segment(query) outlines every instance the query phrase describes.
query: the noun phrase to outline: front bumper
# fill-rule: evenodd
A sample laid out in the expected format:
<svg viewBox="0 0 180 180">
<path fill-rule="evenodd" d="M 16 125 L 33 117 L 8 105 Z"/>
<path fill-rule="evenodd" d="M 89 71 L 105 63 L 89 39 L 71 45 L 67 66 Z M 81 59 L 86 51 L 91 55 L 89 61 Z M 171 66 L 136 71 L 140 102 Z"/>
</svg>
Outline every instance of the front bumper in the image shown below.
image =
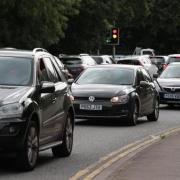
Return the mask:
<svg viewBox="0 0 180 180">
<path fill-rule="evenodd" d="M 120 118 L 127 117 L 129 114 L 131 108 L 129 104 L 130 103 L 122 104 L 112 104 L 109 100 L 109 102 L 104 101 L 100 102 L 93 102 L 93 103 L 86 101 L 76 101 L 74 102 L 75 116 L 77 118 L 111 118 Z M 102 110 L 88 110 L 80 109 L 80 104 L 85 104 L 102 105 Z"/>
<path fill-rule="evenodd" d="M 26 132 L 27 126 L 27 122 L 23 120 L 17 118 L 15 119 L 10 119 L 0 120 L 0 150 L 6 150 L 13 151 L 19 149 L 23 146 Z"/>
</svg>

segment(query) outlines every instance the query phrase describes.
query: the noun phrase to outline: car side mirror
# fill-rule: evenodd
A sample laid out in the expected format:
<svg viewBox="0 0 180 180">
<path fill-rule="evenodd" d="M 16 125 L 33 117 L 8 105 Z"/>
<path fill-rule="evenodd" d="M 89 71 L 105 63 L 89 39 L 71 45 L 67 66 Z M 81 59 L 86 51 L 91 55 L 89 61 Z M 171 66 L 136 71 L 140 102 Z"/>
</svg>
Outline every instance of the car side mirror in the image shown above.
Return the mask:
<svg viewBox="0 0 180 180">
<path fill-rule="evenodd" d="M 148 83 L 145 81 L 140 81 L 140 86 L 143 87 L 147 87 Z"/>
<path fill-rule="evenodd" d="M 42 82 L 41 86 L 40 93 L 53 93 L 55 90 L 55 84 L 53 82 L 49 82 L 43 81 L 45 82 Z"/>
<path fill-rule="evenodd" d="M 74 81 L 74 79 L 70 78 L 72 79 L 68 79 L 68 81 L 67 81 L 70 86 Z"/>
<path fill-rule="evenodd" d="M 156 79 L 157 79 L 159 75 L 156 73 L 157 74 L 153 74 L 153 78 Z"/>
</svg>

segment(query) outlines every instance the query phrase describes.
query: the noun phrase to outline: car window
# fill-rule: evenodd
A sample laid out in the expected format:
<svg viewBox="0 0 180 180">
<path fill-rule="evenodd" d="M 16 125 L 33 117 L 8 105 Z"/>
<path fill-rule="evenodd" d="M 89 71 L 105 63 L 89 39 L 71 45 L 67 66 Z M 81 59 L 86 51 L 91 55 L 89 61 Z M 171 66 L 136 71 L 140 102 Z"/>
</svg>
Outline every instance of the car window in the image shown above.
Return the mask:
<svg viewBox="0 0 180 180">
<path fill-rule="evenodd" d="M 144 80 L 148 82 L 151 82 L 152 80 L 150 76 L 146 70 L 145 69 L 141 69 L 142 72 L 144 77 Z"/>
<path fill-rule="evenodd" d="M 45 66 L 47 70 L 47 72 L 49 76 L 49 78 L 50 78 L 52 82 L 58 82 L 59 81 L 57 73 L 49 57 L 45 57 L 43 58 L 44 60 Z"/>
<path fill-rule="evenodd" d="M 180 57 L 169 57 L 168 62 L 169 63 L 176 62 L 180 62 Z"/>
<path fill-rule="evenodd" d="M 124 64 L 137 65 L 141 65 L 140 61 L 135 59 L 131 60 L 127 60 L 129 59 L 125 60 L 122 60 L 118 61 L 118 64 Z"/>
<path fill-rule="evenodd" d="M 71 65 L 82 64 L 82 60 L 79 58 L 75 58 L 71 57 L 73 58 L 70 57 L 68 58 L 61 58 L 61 59 L 63 63 L 63 64 L 67 65 Z"/>
<path fill-rule="evenodd" d="M 136 80 L 136 84 L 139 85 L 140 85 L 140 81 L 144 81 L 145 80 L 144 77 L 143 72 L 139 69 L 137 72 Z"/>
<path fill-rule="evenodd" d="M 66 80 L 64 76 L 63 75 L 61 68 L 61 67 L 58 66 L 60 65 L 56 62 L 61 61 L 59 59 L 55 57 L 51 57 L 52 64 L 54 65 L 54 68 L 58 76 L 58 81 L 65 81 Z"/>
<path fill-rule="evenodd" d="M 17 57 L 0 57 L 0 84 L 3 85 L 18 85 L 23 86 L 32 84 L 33 66 L 33 61 L 31 58 Z"/>
<path fill-rule="evenodd" d="M 42 58 L 41 57 L 38 61 L 37 66 L 37 75 L 38 81 L 39 83 L 43 81 L 51 81 L 51 80 L 48 75 L 44 62 Z"/>
<path fill-rule="evenodd" d="M 116 68 L 88 68 L 88 69 L 84 71 L 76 82 L 76 83 L 81 84 L 105 84 L 122 85 L 132 85 L 134 82 L 134 70 L 130 69 Z M 108 73 L 108 77 L 107 75 Z"/>
</svg>

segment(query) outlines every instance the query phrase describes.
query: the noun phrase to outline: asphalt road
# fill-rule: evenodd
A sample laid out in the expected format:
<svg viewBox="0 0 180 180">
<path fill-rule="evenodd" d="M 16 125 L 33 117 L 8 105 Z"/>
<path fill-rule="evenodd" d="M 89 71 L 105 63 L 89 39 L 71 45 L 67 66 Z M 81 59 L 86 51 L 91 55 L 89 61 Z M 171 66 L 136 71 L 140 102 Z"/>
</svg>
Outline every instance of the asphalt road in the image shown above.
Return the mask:
<svg viewBox="0 0 180 180">
<path fill-rule="evenodd" d="M 166 106 L 162 106 L 160 112 L 160 116 L 158 122 L 148 122 L 145 117 L 140 119 L 137 126 L 133 127 L 125 126 L 127 124 L 111 120 L 106 121 L 102 120 L 86 121 L 88 120 L 78 120 L 76 123 L 74 138 L 74 145 L 72 154 L 69 158 L 54 159 L 50 150 L 40 153 L 39 161 L 35 170 L 31 172 L 25 172 L 27 173 L 17 171 L 14 163 L 14 159 L 5 155 L 1 155 L 0 160 L 0 180 L 40 180 L 64 180 L 68 179 L 81 169 L 82 169 L 98 160 L 102 157 L 128 144 L 152 134 L 164 131 L 165 130 L 176 127 L 180 127 L 180 107 L 170 108 Z"/>
</svg>

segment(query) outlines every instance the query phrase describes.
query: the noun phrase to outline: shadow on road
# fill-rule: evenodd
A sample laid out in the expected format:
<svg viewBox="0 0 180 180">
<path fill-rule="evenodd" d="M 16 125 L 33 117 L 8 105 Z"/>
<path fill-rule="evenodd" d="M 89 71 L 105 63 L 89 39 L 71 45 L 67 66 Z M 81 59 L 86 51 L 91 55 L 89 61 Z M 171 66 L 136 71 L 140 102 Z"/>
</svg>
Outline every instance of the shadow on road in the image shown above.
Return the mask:
<svg viewBox="0 0 180 180">
<path fill-rule="evenodd" d="M 161 105 L 160 108 L 160 110 L 166 110 L 175 111 L 180 110 L 180 105 Z"/>
<path fill-rule="evenodd" d="M 76 125 L 79 126 L 98 126 L 113 127 L 121 126 L 122 127 L 136 127 L 134 126 L 129 126 L 126 120 L 122 119 L 124 120 L 114 119 L 85 119 L 79 120 L 81 119 L 76 119 Z M 142 118 L 141 118 L 137 121 L 137 125 L 143 124 L 148 122 L 146 118 L 144 117 Z"/>
</svg>

